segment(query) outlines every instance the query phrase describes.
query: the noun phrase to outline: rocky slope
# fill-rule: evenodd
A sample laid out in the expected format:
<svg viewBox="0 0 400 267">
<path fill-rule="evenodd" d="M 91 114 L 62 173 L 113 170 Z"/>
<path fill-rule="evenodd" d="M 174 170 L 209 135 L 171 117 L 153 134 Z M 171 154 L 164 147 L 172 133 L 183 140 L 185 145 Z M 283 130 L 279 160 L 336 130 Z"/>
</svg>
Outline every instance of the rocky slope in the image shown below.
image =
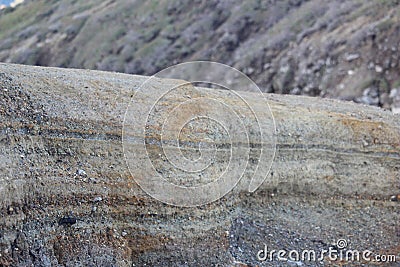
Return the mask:
<svg viewBox="0 0 400 267">
<path fill-rule="evenodd" d="M 134 176 L 138 169 L 129 170 L 121 141 L 123 115 L 135 92 L 135 101 L 131 105 L 142 113 L 154 93 L 178 81 L 158 80 L 148 85 L 149 89 L 136 93 L 147 77 L 94 71 L 36 67 L 7 64 L 0 65 L 0 266 L 276 266 L 366 266 L 364 261 L 345 262 L 324 257 L 317 261 L 264 261 L 257 260 L 257 253 L 267 243 L 270 249 L 302 250 L 313 249 L 317 253 L 338 246 L 337 241 L 342 238 L 348 241 L 346 249 L 369 250 L 375 254 L 400 256 L 399 200 L 400 122 L 392 113 L 378 108 L 340 101 L 297 96 L 267 95 L 276 123 L 276 156 L 267 179 L 257 191 L 249 193 L 243 184 L 216 202 L 198 207 L 185 208 L 166 205 L 150 197 L 136 184 L 135 180 L 151 178 Z M 198 87 L 196 93 L 207 95 L 217 94 L 220 100 L 237 108 L 228 90 L 212 90 Z M 255 111 L 266 108 L 259 96 L 248 93 L 248 103 Z M 182 102 L 182 95 L 168 98 L 157 107 L 158 112 Z M 158 154 L 152 155 L 159 143 L 149 147 L 148 157 L 159 158 Z M 396 263 L 385 263 L 373 261 L 367 265 L 396 266 Z M 140 139 L 131 138 L 130 145 L 136 150 L 140 143 Z M 196 144 L 204 131 L 197 131 L 191 141 Z M 149 129 L 158 129 L 157 121 L 149 120 Z M 131 160 L 141 164 L 146 152 Z M 259 120 L 261 126 L 269 125 L 271 120 Z M 253 142 L 249 146 L 256 149 L 261 143 Z M 133 138 L 141 131 L 132 128 Z M 158 161 L 164 169 L 168 160 Z M 241 161 L 233 161 L 232 165 L 239 165 Z M 132 112 L 132 118 L 140 115 Z"/>
<path fill-rule="evenodd" d="M 400 41 L 399 0 L 349 1 L 343 0 L 327 1 L 323 0 L 243 1 L 130 1 L 124 0 L 90 1 L 70 1 L 36 0 L 28 1 L 15 9 L 8 9 L 0 12 L 0 61 L 37 65 L 95 69 L 149 75 L 175 63 L 192 60 L 212 60 L 228 64 L 246 73 L 259 84 L 265 92 L 298 94 L 345 99 L 393 109 L 399 112 L 400 104 L 400 74 L 399 57 Z"/>
</svg>

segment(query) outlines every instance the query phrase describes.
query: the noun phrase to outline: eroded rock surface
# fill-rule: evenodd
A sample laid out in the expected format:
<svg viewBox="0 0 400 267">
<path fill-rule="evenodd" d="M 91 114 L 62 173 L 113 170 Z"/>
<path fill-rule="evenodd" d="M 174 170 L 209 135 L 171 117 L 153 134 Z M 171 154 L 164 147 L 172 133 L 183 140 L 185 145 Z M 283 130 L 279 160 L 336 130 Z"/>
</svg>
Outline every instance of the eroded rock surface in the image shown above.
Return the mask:
<svg viewBox="0 0 400 267">
<path fill-rule="evenodd" d="M 170 206 L 153 199 L 139 188 L 127 167 L 121 142 L 124 113 L 132 96 L 147 77 L 94 71 L 50 68 L 0 64 L 0 175 L 0 266 L 141 266 L 194 266 L 309 266 L 334 264 L 326 258 L 317 262 L 259 262 L 256 253 L 267 245 L 273 249 L 314 249 L 318 251 L 334 246 L 337 239 L 344 238 L 349 242 L 348 248 L 397 255 L 398 262 L 400 233 L 399 202 L 391 196 L 399 194 L 400 140 L 400 119 L 390 112 L 377 108 L 339 101 L 295 96 L 267 95 L 276 125 L 276 155 L 267 179 L 257 191 L 251 193 L 241 184 L 220 200 L 204 206 L 188 208 Z M 250 103 L 255 109 L 264 108 L 255 96 Z M 146 91 L 141 96 L 143 101 L 132 104 L 146 105 Z M 152 86 L 156 89 L 164 83 L 175 81 L 160 81 Z M 362 265 L 352 261 L 351 266 Z M 209 90 L 198 88 L 202 92 Z"/>
</svg>

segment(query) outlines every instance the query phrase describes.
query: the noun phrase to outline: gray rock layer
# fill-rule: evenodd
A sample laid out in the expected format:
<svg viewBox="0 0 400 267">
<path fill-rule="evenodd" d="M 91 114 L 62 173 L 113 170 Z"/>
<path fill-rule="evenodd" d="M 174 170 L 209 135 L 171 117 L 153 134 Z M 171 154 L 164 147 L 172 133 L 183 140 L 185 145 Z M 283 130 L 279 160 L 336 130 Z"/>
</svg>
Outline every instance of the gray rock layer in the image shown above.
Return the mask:
<svg viewBox="0 0 400 267">
<path fill-rule="evenodd" d="M 6 64 L 0 64 L 0 213 L 0 266 L 216 266 L 287 266 L 299 264 L 307 266 L 340 264 L 326 257 L 318 262 L 259 261 L 256 254 L 266 244 L 273 249 L 314 249 L 318 251 L 329 248 L 340 238 L 347 239 L 350 249 L 368 249 L 376 253 L 396 255 L 398 262 L 400 234 L 398 194 L 400 190 L 400 121 L 398 116 L 378 108 L 333 100 L 283 95 L 266 95 L 277 127 L 271 140 L 276 140 L 276 151 L 272 166 L 261 161 L 259 165 L 268 177 L 254 193 L 247 192 L 246 175 L 234 190 L 216 202 L 199 207 L 183 208 L 163 204 L 146 194 L 136 183 L 125 161 L 122 143 L 122 131 L 125 112 L 132 98 L 136 111 L 148 106 L 145 96 L 173 80 L 157 80 L 152 85 L 153 91 L 143 91 L 133 96 L 147 77 L 95 71 L 34 67 Z M 254 110 L 267 108 L 258 97 L 248 93 L 249 104 Z M 217 91 L 219 96 L 229 102 L 229 91 Z M 272 121 L 258 121 L 263 125 L 273 126 Z M 195 88 L 207 95 L 210 89 Z M 350 262 L 351 266 L 359 266 L 362 262 Z M 272 144 L 267 144 L 268 151 L 273 152 Z M 155 121 L 150 120 L 148 125 L 156 127 Z M 173 99 L 165 105 L 174 105 Z"/>
</svg>

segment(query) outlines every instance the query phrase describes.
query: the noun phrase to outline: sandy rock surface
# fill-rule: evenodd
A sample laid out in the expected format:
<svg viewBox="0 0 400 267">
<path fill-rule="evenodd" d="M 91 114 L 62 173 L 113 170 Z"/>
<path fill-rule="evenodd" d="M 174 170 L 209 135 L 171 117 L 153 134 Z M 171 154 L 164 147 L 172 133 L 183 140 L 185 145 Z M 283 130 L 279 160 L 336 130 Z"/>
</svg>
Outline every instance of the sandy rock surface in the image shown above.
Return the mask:
<svg viewBox="0 0 400 267">
<path fill-rule="evenodd" d="M 266 95 L 275 123 L 273 135 L 275 153 L 272 165 L 260 163 L 260 167 L 268 176 L 262 185 L 253 193 L 248 192 L 246 175 L 233 191 L 211 204 L 186 208 L 167 205 L 149 196 L 137 184 L 127 165 L 123 150 L 122 139 L 124 116 L 131 99 L 135 96 L 134 111 L 147 106 L 148 95 L 169 83 L 180 83 L 173 80 L 157 80 L 146 90 L 134 95 L 147 77 L 95 71 L 36 67 L 0 63 L 0 265 L 9 266 L 269 266 L 341 266 L 326 257 L 317 262 L 299 261 L 260 261 L 256 254 L 267 244 L 270 249 L 298 250 L 311 249 L 318 251 L 334 247 L 339 239 L 345 239 L 348 243 L 347 249 L 370 250 L 377 254 L 395 255 L 399 263 L 400 219 L 399 206 L 400 180 L 400 117 L 378 108 L 334 100 L 282 95 Z M 260 99 L 248 94 L 249 103 L 254 110 L 266 108 Z M 229 92 L 216 90 L 220 98 L 229 101 Z M 195 88 L 200 93 L 209 94 L 211 89 Z M 270 127 L 273 123 L 270 119 L 259 123 Z M 263 144 L 261 140 L 250 145 L 256 148 Z M 362 262 L 352 262 L 347 266 L 361 266 Z M 166 104 L 172 105 L 176 100 L 172 97 Z M 156 121 L 149 120 L 149 125 L 156 127 Z M 394 262 L 381 266 L 396 266 Z M 164 168 L 162 161 L 156 168 Z M 367 264 L 381 265 L 376 262 Z"/>
</svg>

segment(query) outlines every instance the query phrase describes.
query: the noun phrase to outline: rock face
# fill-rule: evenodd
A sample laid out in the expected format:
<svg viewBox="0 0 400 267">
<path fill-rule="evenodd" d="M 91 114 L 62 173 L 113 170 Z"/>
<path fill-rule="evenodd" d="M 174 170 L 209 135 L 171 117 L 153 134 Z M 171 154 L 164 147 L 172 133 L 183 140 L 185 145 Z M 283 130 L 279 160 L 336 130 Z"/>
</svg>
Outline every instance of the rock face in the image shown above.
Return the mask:
<svg viewBox="0 0 400 267">
<path fill-rule="evenodd" d="M 158 80 L 148 86 L 151 90 L 136 92 L 147 77 L 94 71 L 35 67 L 0 64 L 0 175 L 0 265 L 9 266 L 218 266 L 287 266 L 332 264 L 327 256 L 317 262 L 303 261 L 260 261 L 256 255 L 266 244 L 272 250 L 294 250 L 313 249 L 319 252 L 335 245 L 338 239 L 348 240 L 348 249 L 369 250 L 378 253 L 399 256 L 400 224 L 398 194 L 400 190 L 400 121 L 398 116 L 378 108 L 333 100 L 294 96 L 266 95 L 275 121 L 275 156 L 270 170 L 260 163 L 268 176 L 262 185 L 253 193 L 248 192 L 245 177 L 234 190 L 215 202 L 203 206 L 183 208 L 165 204 L 147 195 L 134 181 L 151 177 L 134 177 L 128 168 L 122 144 L 124 115 L 129 105 L 148 105 L 149 95 L 169 83 L 180 84 L 178 80 Z M 266 108 L 258 97 L 248 93 L 248 103 L 254 110 Z M 228 103 L 230 99 L 228 91 L 215 89 L 221 99 Z M 197 91 L 206 95 L 212 93 L 210 89 L 196 87 Z M 176 100 L 172 98 L 165 102 L 165 106 L 174 105 Z M 149 120 L 149 127 L 157 128 L 155 121 Z M 249 145 L 255 147 L 261 144 L 254 142 Z M 261 125 L 272 123 L 260 120 Z M 351 262 L 353 267 L 361 262 Z M 201 142 L 195 137 L 192 142 Z"/>
</svg>

